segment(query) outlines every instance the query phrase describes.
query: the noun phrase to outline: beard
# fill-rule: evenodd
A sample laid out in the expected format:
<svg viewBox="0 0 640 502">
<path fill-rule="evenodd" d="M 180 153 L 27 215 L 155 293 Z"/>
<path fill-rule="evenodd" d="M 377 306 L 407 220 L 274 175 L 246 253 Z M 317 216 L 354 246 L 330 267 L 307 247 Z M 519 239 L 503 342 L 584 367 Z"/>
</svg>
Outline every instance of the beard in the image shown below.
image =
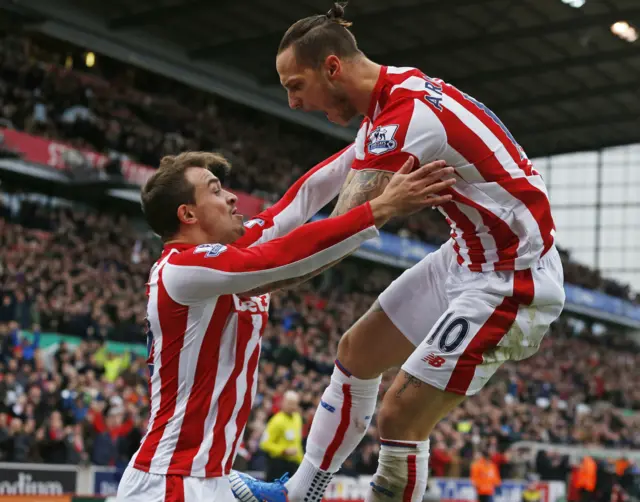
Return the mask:
<svg viewBox="0 0 640 502">
<path fill-rule="evenodd" d="M 346 126 L 352 119 L 358 115 L 358 112 L 345 92 L 338 87 L 334 86 L 327 89 L 330 97 L 329 102 L 329 109 L 335 110 L 340 119 Z"/>
</svg>

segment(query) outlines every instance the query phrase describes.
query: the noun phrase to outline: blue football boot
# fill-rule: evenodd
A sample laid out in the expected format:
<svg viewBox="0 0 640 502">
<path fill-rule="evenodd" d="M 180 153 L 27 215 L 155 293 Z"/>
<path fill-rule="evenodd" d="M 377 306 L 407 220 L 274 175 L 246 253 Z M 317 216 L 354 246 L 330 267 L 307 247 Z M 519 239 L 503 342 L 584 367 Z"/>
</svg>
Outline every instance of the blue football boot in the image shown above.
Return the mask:
<svg viewBox="0 0 640 502">
<path fill-rule="evenodd" d="M 236 499 L 242 502 L 288 502 L 287 489 L 284 484 L 288 481 L 288 473 L 273 482 L 267 482 L 256 479 L 249 475 L 236 471 L 232 471 L 229 477 L 232 491 Z"/>
</svg>

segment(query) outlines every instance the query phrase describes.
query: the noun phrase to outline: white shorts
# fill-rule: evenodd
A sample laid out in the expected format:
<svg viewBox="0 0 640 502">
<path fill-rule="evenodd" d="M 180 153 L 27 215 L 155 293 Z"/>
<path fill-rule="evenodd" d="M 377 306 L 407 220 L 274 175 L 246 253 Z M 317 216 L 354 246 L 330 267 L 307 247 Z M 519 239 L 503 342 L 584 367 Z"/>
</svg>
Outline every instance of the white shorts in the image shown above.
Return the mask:
<svg viewBox="0 0 640 502">
<path fill-rule="evenodd" d="M 396 326 L 417 348 L 401 368 L 409 374 L 439 389 L 463 395 L 472 395 L 479 392 L 504 361 L 526 359 L 536 352 L 551 323 L 558 318 L 564 306 L 563 269 L 558 251 L 553 247 L 529 269 L 520 271 L 474 272 L 459 265 L 451 240 L 396 279 L 379 297 L 379 304 Z"/>
<path fill-rule="evenodd" d="M 185 477 L 178 475 L 163 475 L 147 473 L 128 466 L 119 484 L 116 498 L 117 502 L 235 502 L 235 498 L 231 490 L 228 478 L 224 477 L 209 478 Z"/>
</svg>

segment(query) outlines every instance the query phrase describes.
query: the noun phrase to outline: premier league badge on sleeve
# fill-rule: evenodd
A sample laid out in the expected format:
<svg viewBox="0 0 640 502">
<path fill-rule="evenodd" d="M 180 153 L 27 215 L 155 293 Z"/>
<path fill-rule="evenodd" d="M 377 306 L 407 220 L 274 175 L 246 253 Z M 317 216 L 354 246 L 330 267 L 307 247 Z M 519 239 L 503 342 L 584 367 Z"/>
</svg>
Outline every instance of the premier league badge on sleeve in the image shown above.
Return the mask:
<svg viewBox="0 0 640 502">
<path fill-rule="evenodd" d="M 394 138 L 399 126 L 397 125 L 388 125 L 386 126 L 379 126 L 370 132 L 368 139 L 368 152 L 374 155 L 380 155 L 394 150 L 397 146 L 397 142 Z"/>
</svg>

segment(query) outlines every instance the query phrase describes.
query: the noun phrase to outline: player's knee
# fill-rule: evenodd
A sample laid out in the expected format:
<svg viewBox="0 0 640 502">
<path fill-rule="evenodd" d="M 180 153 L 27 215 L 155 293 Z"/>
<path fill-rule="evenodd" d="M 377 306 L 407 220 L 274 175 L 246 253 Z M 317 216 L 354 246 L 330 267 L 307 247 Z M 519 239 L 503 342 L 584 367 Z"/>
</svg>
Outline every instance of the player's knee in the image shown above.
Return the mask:
<svg viewBox="0 0 640 502">
<path fill-rule="evenodd" d="M 338 345 L 337 356 L 338 360 L 347 368 L 352 356 L 352 345 L 350 337 L 350 332 L 346 332 L 341 338 Z"/>
<path fill-rule="evenodd" d="M 377 378 L 382 373 L 374 366 L 369 358 L 365 357 L 363 352 L 357 349 L 358 342 L 354 339 L 359 335 L 352 329 L 343 335 L 338 345 L 337 358 L 343 368 L 347 370 L 353 377 L 365 380 Z"/>
<path fill-rule="evenodd" d="M 380 435 L 381 438 L 388 439 L 399 439 L 412 440 L 404 436 L 405 430 L 407 420 L 403 418 L 400 408 L 392 399 L 385 399 L 378 413 L 378 417 L 377 421 Z"/>
<path fill-rule="evenodd" d="M 412 414 L 407 412 L 403 407 L 400 399 L 394 398 L 389 398 L 387 393 L 377 416 L 377 421 L 380 437 L 384 439 L 392 439 L 410 441 L 423 441 L 427 439 L 429 434 L 425 430 L 422 424 L 416 423 L 415 418 Z"/>
</svg>

